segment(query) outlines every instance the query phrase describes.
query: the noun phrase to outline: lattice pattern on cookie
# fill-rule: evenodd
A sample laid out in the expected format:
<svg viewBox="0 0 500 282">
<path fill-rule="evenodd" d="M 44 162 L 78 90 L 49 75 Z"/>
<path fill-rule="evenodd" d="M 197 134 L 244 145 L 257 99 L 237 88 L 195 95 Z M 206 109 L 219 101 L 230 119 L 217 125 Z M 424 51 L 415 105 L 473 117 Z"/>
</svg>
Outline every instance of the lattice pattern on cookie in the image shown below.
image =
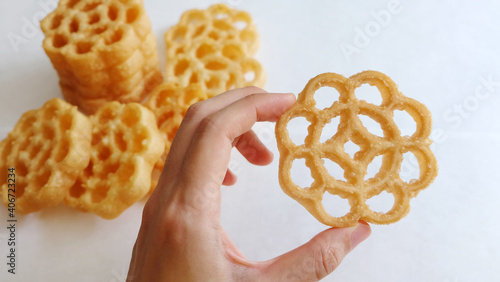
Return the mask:
<svg viewBox="0 0 500 282">
<path fill-rule="evenodd" d="M 227 40 L 221 43 L 209 38 L 201 38 L 193 41 L 192 45 L 186 47 L 185 54 L 180 54 L 173 58 L 168 64 L 166 70 L 166 75 L 169 81 L 173 81 L 182 86 L 187 86 L 194 83 L 200 83 L 207 93 L 208 97 L 212 97 L 228 90 L 252 85 L 262 87 L 265 80 L 265 74 L 260 63 L 256 60 L 248 56 L 243 45 L 239 42 L 235 40 Z"/>
<path fill-rule="evenodd" d="M 89 164 L 89 157 L 91 130 L 91 124 L 88 118 L 78 112 L 77 108 L 59 99 L 55 98 L 45 103 L 40 109 L 29 111 L 23 114 L 14 128 L 0 144 L 0 189 L 2 201 L 6 206 L 9 202 L 7 180 L 8 168 L 15 168 L 15 194 L 16 212 L 25 213 L 34 212 L 43 208 L 56 205 L 63 199 L 71 185 L 73 185 L 79 172 Z"/>
<path fill-rule="evenodd" d="M 44 48 L 51 59 L 60 66 L 64 61 L 72 68 L 85 68 L 94 70 L 107 68 L 122 62 L 129 58 L 140 46 L 144 40 L 151 32 L 151 25 L 140 0 L 121 1 L 115 0 L 61 0 L 56 10 L 41 21 L 41 27 L 46 37 L 43 44 Z"/>
<path fill-rule="evenodd" d="M 110 219 L 117 217 L 127 208 L 147 194 L 150 188 L 153 165 L 163 152 L 164 145 L 156 124 L 154 115 L 150 110 L 143 106 L 135 103 L 123 104 L 112 102 L 103 106 L 90 118 L 93 126 L 91 155 L 89 164 L 79 176 L 76 182 L 71 188 L 65 199 L 65 203 L 70 206 L 86 212 L 92 212 L 104 218 Z"/>
<path fill-rule="evenodd" d="M 199 84 L 192 84 L 187 87 L 181 87 L 177 84 L 173 82 L 165 82 L 156 88 L 151 94 L 145 104 L 155 115 L 158 127 L 165 143 L 165 147 L 163 155 L 156 163 L 153 171 L 151 187 L 151 193 L 157 184 L 165 163 L 171 145 L 175 135 L 189 107 L 195 103 L 209 98 Z"/>
<path fill-rule="evenodd" d="M 165 35 L 165 40 L 167 47 L 167 58 L 169 59 L 185 52 L 185 47 L 192 45 L 195 39 L 204 38 L 210 38 L 219 43 L 229 40 L 236 40 L 244 44 L 249 55 L 253 55 L 257 50 L 259 44 L 259 40 L 257 30 L 250 15 L 244 11 L 232 9 L 224 4 L 215 4 L 204 10 L 195 9 L 186 11 L 182 16 L 178 24 L 167 31 Z"/>
<path fill-rule="evenodd" d="M 392 80 L 384 74 L 373 71 L 366 71 L 348 78 L 332 73 L 321 74 L 311 80 L 299 95 L 296 103 L 277 121 L 276 132 L 280 154 L 279 180 L 283 191 L 303 205 L 306 209 L 322 223 L 333 226 L 353 226 L 360 219 L 373 223 L 386 224 L 398 221 L 409 212 L 409 200 L 433 181 L 437 174 L 437 165 L 436 160 L 430 149 L 431 115 L 427 108 L 422 104 L 401 94 Z M 323 195 L 327 192 L 348 200 L 351 208 L 347 214 L 341 217 L 334 217 L 327 213 L 322 203 Z M 303 145 L 295 145 L 288 136 L 287 125 L 290 120 L 297 117 L 305 117 L 311 124 L 308 128 L 308 134 Z M 291 169 L 293 160 L 304 158 L 314 180 L 310 187 L 302 188 L 292 182 Z M 420 170 L 420 178 L 409 183 L 402 180 L 399 175 L 405 152 L 411 152 L 416 156 Z M 315 107 L 314 93 L 321 87 L 334 87 L 340 94 L 340 98 L 328 108 L 320 110 Z M 416 122 L 416 132 L 411 136 L 401 136 L 400 131 L 393 119 L 394 110 L 406 111 Z M 394 206 L 386 213 L 373 212 L 365 202 L 370 198 L 379 195 L 383 190 L 394 196 Z M 382 104 L 378 106 L 356 98 L 353 91 L 363 84 L 369 84 L 377 87 L 383 98 Z M 337 133 L 322 144 L 320 138 L 324 126 L 336 117 L 341 117 Z M 370 133 L 361 121 L 358 115 L 366 115 L 380 124 L 383 131 L 382 138 Z M 345 181 L 336 179 L 329 174 L 322 159 L 327 159 L 336 163 L 343 168 Z M 382 156 L 382 165 L 380 171 L 372 178 L 365 180 L 368 166 L 376 156 Z M 344 145 L 351 140 L 361 148 L 352 159 L 344 150 Z"/>
</svg>

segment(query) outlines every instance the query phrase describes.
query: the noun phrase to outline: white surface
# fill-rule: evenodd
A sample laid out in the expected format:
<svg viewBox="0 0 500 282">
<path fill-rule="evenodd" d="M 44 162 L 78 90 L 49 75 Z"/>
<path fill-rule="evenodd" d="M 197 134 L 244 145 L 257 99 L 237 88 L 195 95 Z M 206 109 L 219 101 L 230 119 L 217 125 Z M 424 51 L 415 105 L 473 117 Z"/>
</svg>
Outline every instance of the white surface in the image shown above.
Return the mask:
<svg viewBox="0 0 500 282">
<path fill-rule="evenodd" d="M 353 44 L 357 28 L 363 29 L 373 24 L 373 13 L 386 9 L 389 1 L 302 1 L 226 0 L 229 4 L 251 12 L 261 35 L 261 45 L 257 56 L 267 71 L 267 91 L 299 93 L 310 78 L 320 73 L 331 71 L 349 76 L 365 69 L 375 69 L 386 73 L 398 83 L 403 93 L 426 104 L 433 113 L 435 137 L 434 151 L 440 164 L 439 176 L 430 187 L 413 200 L 411 213 L 398 223 L 388 226 L 373 226 L 373 235 L 347 257 L 339 268 L 326 281 L 498 281 L 500 274 L 500 227 L 496 222 L 500 212 L 500 175 L 498 171 L 500 155 L 500 84 L 491 87 L 489 97 L 482 100 L 473 99 L 476 88 L 482 85 L 482 79 L 491 76 L 494 81 L 500 81 L 500 22 L 498 1 L 402 1 L 400 13 L 392 14 L 390 22 L 371 37 L 365 46 L 359 46 L 359 53 L 348 58 L 341 51 L 342 44 Z M 132 247 L 138 230 L 143 203 L 137 203 L 116 220 L 108 221 L 60 206 L 22 217 L 18 223 L 18 273 L 14 276 L 6 274 L 6 209 L 0 208 L 0 281 L 123 281 L 127 272 Z M 250 259 L 266 260 L 297 247 L 325 228 L 293 200 L 283 194 L 277 183 L 277 159 L 268 168 L 252 167 L 235 154 L 231 166 L 240 178 L 236 187 L 223 187 L 223 225 L 234 241 Z M 25 110 L 40 107 L 49 97 L 61 97 L 57 76 L 41 47 L 42 35 L 37 26 L 35 31 L 27 30 L 23 33 L 23 20 L 45 14 L 37 0 L 0 1 L 0 138 L 4 137 Z M 165 55 L 162 37 L 165 31 L 178 20 L 183 11 L 192 8 L 204 8 L 215 1 L 184 1 L 146 0 L 146 7 L 158 39 L 162 62 Z M 277 156 L 272 124 L 260 124 L 255 128 Z M 27 40 L 15 49 L 7 38 L 13 32 Z M 466 106 L 464 116 L 453 114 L 454 108 Z"/>
</svg>

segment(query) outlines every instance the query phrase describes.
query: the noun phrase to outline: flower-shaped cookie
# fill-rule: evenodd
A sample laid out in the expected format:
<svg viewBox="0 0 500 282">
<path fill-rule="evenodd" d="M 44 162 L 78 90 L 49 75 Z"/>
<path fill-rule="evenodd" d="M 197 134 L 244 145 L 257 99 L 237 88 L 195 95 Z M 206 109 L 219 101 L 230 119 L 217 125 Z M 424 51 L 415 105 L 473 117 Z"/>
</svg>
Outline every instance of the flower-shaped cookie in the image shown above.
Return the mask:
<svg viewBox="0 0 500 282">
<path fill-rule="evenodd" d="M 438 169 L 436 160 L 430 149 L 431 115 L 428 109 L 422 104 L 405 96 L 397 90 L 397 86 L 387 75 L 373 71 L 365 71 L 348 78 L 332 73 L 321 74 L 310 80 L 303 91 L 299 95 L 296 103 L 277 121 L 276 132 L 280 154 L 279 179 L 283 191 L 301 204 L 314 216 L 324 224 L 337 227 L 352 226 L 360 219 L 371 223 L 386 224 L 398 221 L 408 213 L 410 208 L 409 201 L 434 180 Z M 351 208 L 347 214 L 341 217 L 334 217 L 327 213 L 322 202 L 323 196 L 326 192 L 348 200 Z M 295 145 L 288 136 L 287 125 L 290 120 L 297 117 L 304 117 L 311 124 L 308 128 L 308 134 L 302 145 Z M 306 165 L 310 169 L 313 180 L 311 187 L 303 188 L 292 182 L 291 171 L 293 160 L 304 158 Z M 408 183 L 402 180 L 399 174 L 404 153 L 411 152 L 417 158 L 420 171 L 419 178 Z M 314 93 L 321 87 L 334 87 L 340 94 L 339 101 L 335 101 L 330 107 L 320 110 L 315 107 Z M 379 194 L 383 191 L 394 195 L 394 205 L 388 212 L 382 213 L 371 210 L 365 201 Z M 395 110 L 405 111 L 416 121 L 416 132 L 410 136 L 402 136 L 393 118 Z M 382 105 L 376 105 L 357 99 L 353 92 L 363 84 L 369 84 L 377 87 L 382 96 Z M 325 142 L 319 142 L 324 126 L 337 116 L 341 119 L 337 132 Z M 383 132 L 383 136 L 378 136 L 369 132 L 357 115 L 365 115 L 379 123 Z M 322 159 L 326 159 L 337 163 L 344 171 L 345 181 L 336 179 L 329 174 Z M 368 165 L 378 156 L 382 156 L 382 164 L 378 173 L 373 177 L 366 180 Z M 344 149 L 344 144 L 350 141 L 358 145 L 361 149 L 352 158 Z"/>
</svg>

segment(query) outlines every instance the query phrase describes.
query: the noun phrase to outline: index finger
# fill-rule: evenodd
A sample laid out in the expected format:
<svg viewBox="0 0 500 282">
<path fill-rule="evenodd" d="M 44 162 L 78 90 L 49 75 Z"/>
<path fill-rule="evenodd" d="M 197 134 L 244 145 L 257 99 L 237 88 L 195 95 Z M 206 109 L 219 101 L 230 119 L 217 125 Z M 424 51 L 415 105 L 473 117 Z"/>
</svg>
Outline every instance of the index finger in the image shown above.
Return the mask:
<svg viewBox="0 0 500 282">
<path fill-rule="evenodd" d="M 181 179 L 188 182 L 182 185 L 184 190 L 188 193 L 195 193 L 214 192 L 212 191 L 191 191 L 201 189 L 218 189 L 222 183 L 229 163 L 233 140 L 251 129 L 255 122 L 260 121 L 276 121 L 286 110 L 292 106 L 295 101 L 295 96 L 292 94 L 260 94 L 247 96 L 208 116 L 202 120 L 195 131 L 190 145 L 190 149 L 187 153 L 183 165 Z"/>
</svg>

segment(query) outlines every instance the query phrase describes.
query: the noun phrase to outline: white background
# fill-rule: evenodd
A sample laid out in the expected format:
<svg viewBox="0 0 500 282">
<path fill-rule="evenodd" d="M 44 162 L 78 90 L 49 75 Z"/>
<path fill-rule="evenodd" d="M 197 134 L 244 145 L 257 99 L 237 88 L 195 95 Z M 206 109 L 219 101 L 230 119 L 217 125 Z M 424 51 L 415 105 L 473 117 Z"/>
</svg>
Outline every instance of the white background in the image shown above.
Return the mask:
<svg viewBox="0 0 500 282">
<path fill-rule="evenodd" d="M 322 72 L 336 72 L 349 76 L 366 69 L 379 70 L 391 76 L 404 94 L 425 103 L 434 115 L 434 150 L 440 166 L 439 175 L 433 184 L 413 200 L 411 213 L 400 222 L 387 226 L 373 226 L 373 235 L 349 255 L 327 281 L 500 281 L 500 228 L 498 223 L 500 191 L 500 174 L 498 162 L 500 158 L 500 85 L 485 87 L 484 79 L 500 82 L 500 3 L 496 1 L 403 1 L 382 26 L 375 21 L 374 13 L 388 9 L 388 1 L 303 1 L 225 0 L 228 4 L 251 13 L 262 37 L 257 57 L 267 72 L 266 90 L 270 91 L 299 93 L 310 78 Z M 7 210 L 0 208 L 0 281 L 123 281 L 127 272 L 132 248 L 139 226 L 143 202 L 139 202 L 113 221 L 103 220 L 93 215 L 80 213 L 61 205 L 19 218 L 17 231 L 18 247 L 17 275 L 8 275 L 6 266 Z M 301 206 L 283 193 L 279 187 L 277 159 L 268 167 L 251 167 L 236 153 L 231 165 L 239 177 L 236 187 L 223 187 L 222 218 L 223 225 L 236 244 L 252 260 L 267 260 L 303 244 L 326 227 L 318 222 Z M 0 138 L 4 138 L 24 111 L 39 107 L 51 97 L 61 97 L 57 76 L 41 46 L 43 36 L 36 21 L 35 29 L 25 28 L 27 22 L 46 13 L 37 0 L 0 1 Z M 165 57 L 163 35 L 168 28 L 177 22 L 183 11 L 193 8 L 205 8 L 215 1 L 187 1 L 147 0 L 145 4 L 157 38 L 163 67 Z M 278 157 L 272 124 L 260 124 L 255 129 Z M 9 34 L 22 36 L 26 41 L 16 46 L 9 42 Z M 355 38 L 359 31 L 367 29 L 369 34 L 368 40 L 357 42 Z M 355 55 L 344 54 L 341 47 L 349 45 L 357 49 Z M 474 95 L 477 89 L 486 96 L 479 99 Z M 305 171 L 297 175 L 305 177 Z"/>
</svg>

